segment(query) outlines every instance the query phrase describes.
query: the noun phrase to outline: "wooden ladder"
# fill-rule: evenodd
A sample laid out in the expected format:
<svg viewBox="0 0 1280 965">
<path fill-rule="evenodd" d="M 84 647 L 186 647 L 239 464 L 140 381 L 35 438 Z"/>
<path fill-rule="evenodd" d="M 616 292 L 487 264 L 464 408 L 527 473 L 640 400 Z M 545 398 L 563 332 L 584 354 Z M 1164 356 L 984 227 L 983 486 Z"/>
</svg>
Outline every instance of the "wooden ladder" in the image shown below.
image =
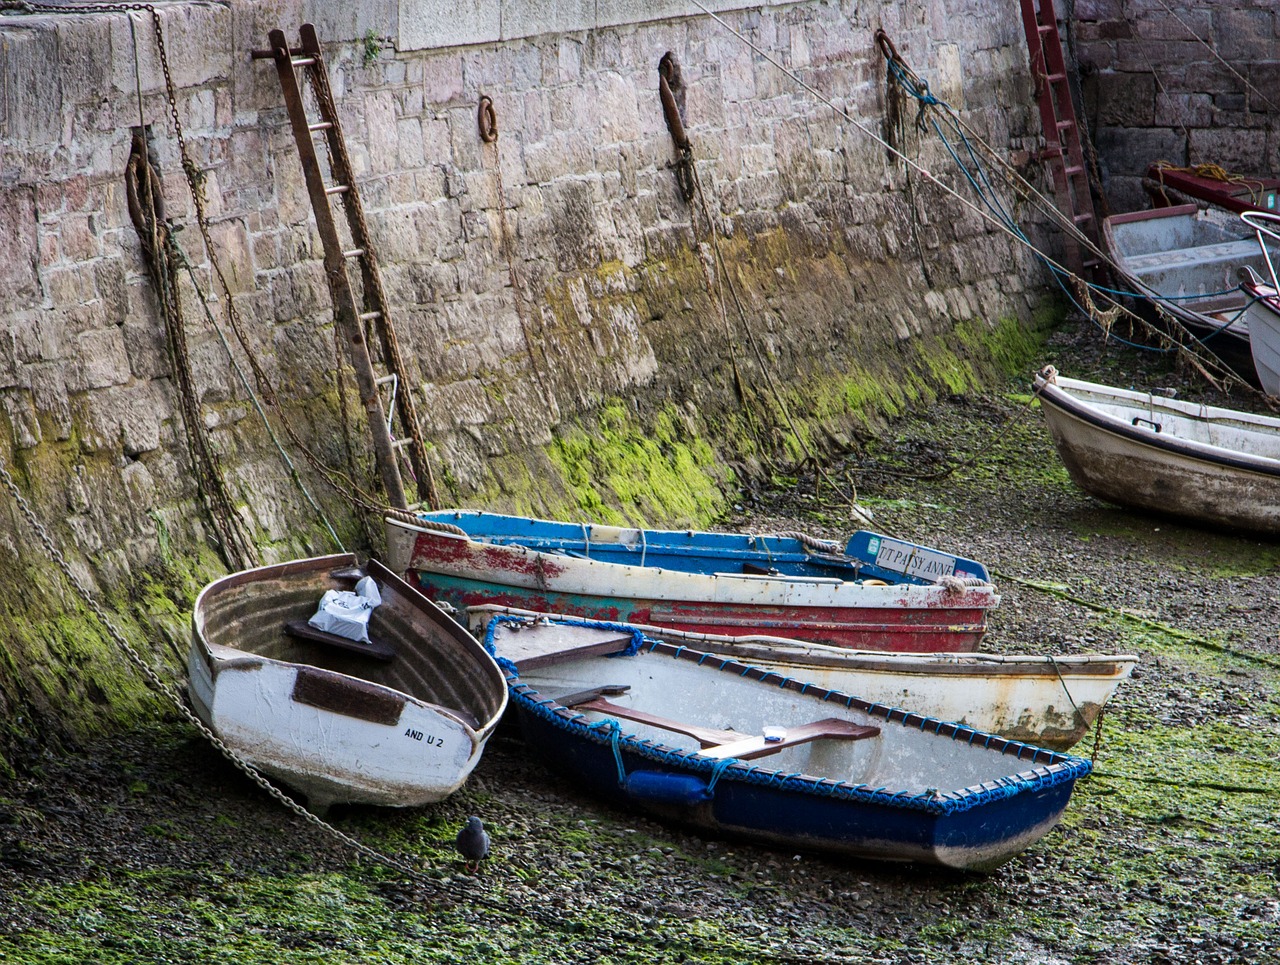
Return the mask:
<svg viewBox="0 0 1280 965">
<path fill-rule="evenodd" d="M 252 51 L 253 59 L 274 59 L 324 252 L 324 267 L 331 293 L 336 322 L 345 341 L 373 439 L 374 454 L 389 501 L 399 509 L 409 508 L 397 460 L 398 451 L 407 447 L 420 501 L 438 509 L 438 498 L 407 373 L 389 311 L 363 209 L 329 83 L 328 72 L 313 24 L 302 25 L 300 47 L 291 48 L 282 29 L 269 32 L 270 49 Z M 387 375 L 377 376 L 365 335 L 366 324 L 376 331 Z M 304 105 L 299 69 L 311 85 L 318 107 L 319 121 L 309 122 Z M 391 422 L 378 390 L 390 386 L 392 407 L 403 428 L 401 439 L 392 437 Z M 340 235 L 330 198 L 339 197 L 353 247 L 346 248 Z M 316 134 L 325 136 L 332 183 L 326 183 L 316 151 Z M 363 306 L 358 307 L 347 266 L 352 261 L 359 263 Z"/>
<path fill-rule="evenodd" d="M 1030 57 L 1030 62 L 1046 145 L 1039 158 L 1050 167 L 1053 178 L 1056 204 L 1063 216 L 1080 230 L 1097 250 L 1101 250 L 1099 229 L 1092 199 L 1088 174 L 1083 154 L 1082 137 L 1073 102 L 1053 0 L 1021 0 L 1021 9 Z M 1074 233 L 1064 232 L 1064 266 L 1082 277 L 1093 279 L 1103 263 L 1094 250 L 1083 249 Z"/>
</svg>

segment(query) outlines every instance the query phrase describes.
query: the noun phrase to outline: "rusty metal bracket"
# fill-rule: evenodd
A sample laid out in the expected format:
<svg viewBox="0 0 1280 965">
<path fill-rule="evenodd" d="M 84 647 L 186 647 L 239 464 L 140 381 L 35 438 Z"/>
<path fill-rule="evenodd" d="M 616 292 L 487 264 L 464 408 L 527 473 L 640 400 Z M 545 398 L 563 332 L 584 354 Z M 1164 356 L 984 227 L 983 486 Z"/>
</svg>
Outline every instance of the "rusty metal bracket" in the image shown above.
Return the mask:
<svg viewBox="0 0 1280 965">
<path fill-rule="evenodd" d="M 667 51 L 659 61 L 659 93 L 667 126 L 679 155 L 673 165 L 683 198 L 687 203 L 693 199 L 696 188 L 693 167 L 693 157 L 691 144 L 685 131 L 681 107 L 683 103 L 685 89 L 680 66 L 673 52 Z"/>
</svg>

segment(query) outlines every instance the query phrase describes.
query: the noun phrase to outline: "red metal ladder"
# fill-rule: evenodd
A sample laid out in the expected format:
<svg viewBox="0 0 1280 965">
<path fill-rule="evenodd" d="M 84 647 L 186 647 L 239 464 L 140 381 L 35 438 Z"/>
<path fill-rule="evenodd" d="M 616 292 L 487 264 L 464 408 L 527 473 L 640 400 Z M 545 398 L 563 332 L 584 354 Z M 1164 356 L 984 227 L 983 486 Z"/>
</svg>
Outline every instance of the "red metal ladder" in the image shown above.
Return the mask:
<svg viewBox="0 0 1280 965">
<path fill-rule="evenodd" d="M 1099 230 L 1083 153 L 1082 135 L 1074 107 L 1053 0 L 1021 0 L 1021 8 L 1045 142 L 1040 159 L 1048 165 L 1053 176 L 1055 199 L 1059 211 L 1086 236 L 1095 248 L 1101 250 Z M 1074 233 L 1066 232 L 1064 236 L 1064 265 L 1075 273 L 1090 278 L 1102 262 L 1093 250 L 1083 249 Z"/>
<path fill-rule="evenodd" d="M 328 73 L 314 26 L 308 23 L 301 26 L 301 46 L 291 49 L 282 29 L 269 32 L 270 49 L 252 51 L 253 59 L 274 59 L 324 252 L 324 269 L 329 283 L 336 322 L 345 341 L 373 438 L 374 454 L 388 499 L 401 510 L 408 505 L 395 455 L 407 446 L 420 500 L 438 509 L 438 499 L 420 428 L 415 404 L 389 311 L 363 209 L 329 84 Z M 402 425 L 402 438 L 392 439 L 390 421 L 379 395 L 380 387 L 392 386 L 391 404 Z M 365 334 L 366 323 L 376 332 L 387 375 L 377 376 Z M 315 95 L 320 120 L 308 121 L 298 71 L 302 70 Z M 353 247 L 346 249 L 329 199 L 339 197 Z M 327 183 L 316 152 L 317 134 L 324 134 L 332 183 Z M 360 265 L 362 305 L 358 308 L 347 265 L 353 261 Z"/>
</svg>

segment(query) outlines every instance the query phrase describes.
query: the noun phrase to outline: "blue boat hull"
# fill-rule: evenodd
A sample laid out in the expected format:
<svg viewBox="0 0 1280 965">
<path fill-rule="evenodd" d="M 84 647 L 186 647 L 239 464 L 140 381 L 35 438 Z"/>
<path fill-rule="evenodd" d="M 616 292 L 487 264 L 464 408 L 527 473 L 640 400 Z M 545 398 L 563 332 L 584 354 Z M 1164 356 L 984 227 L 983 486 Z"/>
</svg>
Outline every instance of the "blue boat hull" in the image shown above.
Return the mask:
<svg viewBox="0 0 1280 965">
<path fill-rule="evenodd" d="M 773 847 L 802 850 L 826 857 L 922 863 L 969 871 L 991 871 L 1043 836 L 1057 823 L 1071 796 L 1075 782 L 1066 782 L 955 814 L 937 814 L 841 799 L 800 791 L 720 780 L 708 800 L 685 803 L 675 798 L 688 787 L 671 779 L 688 775 L 623 749 L 622 754 L 627 773 L 653 773 L 665 776 L 673 786 L 669 801 L 654 793 L 631 793 L 621 785 L 611 746 L 565 735 L 562 729 L 515 702 L 525 743 L 546 765 L 571 781 L 578 790 L 609 804 L 639 811 L 683 828 L 742 839 Z M 693 778 L 705 789 L 706 779 Z"/>
</svg>

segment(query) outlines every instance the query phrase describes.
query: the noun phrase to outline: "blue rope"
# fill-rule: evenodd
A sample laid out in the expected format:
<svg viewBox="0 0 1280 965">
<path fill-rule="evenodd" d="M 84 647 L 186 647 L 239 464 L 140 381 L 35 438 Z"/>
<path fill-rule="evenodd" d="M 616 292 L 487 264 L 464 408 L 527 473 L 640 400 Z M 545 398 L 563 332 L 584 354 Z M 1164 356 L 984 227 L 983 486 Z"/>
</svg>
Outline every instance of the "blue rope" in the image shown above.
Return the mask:
<svg viewBox="0 0 1280 965">
<path fill-rule="evenodd" d="M 1018 238 L 1050 272 L 1055 282 L 1071 304 L 1101 330 L 1102 326 L 1080 302 L 1066 280 L 1067 272 L 1055 265 L 1032 244 L 1011 213 L 1007 211 L 996 195 L 986 170 L 971 141 L 959 124 L 950 105 L 930 93 L 927 84 L 886 53 L 886 58 L 891 72 L 903 89 L 921 104 L 917 127 L 924 131 L 922 119 L 925 106 L 936 106 L 944 109 L 943 115 L 948 127 L 963 146 L 973 167 L 965 163 L 935 116 L 931 121 L 932 127 L 960 171 L 994 219 Z M 1089 290 L 1110 295 L 1168 302 L 1208 298 L 1230 294 L 1234 289 L 1202 294 L 1173 296 L 1157 295 L 1154 299 L 1141 293 L 1111 288 L 1082 280 Z M 1141 344 L 1108 331 L 1107 337 L 1134 349 L 1160 354 L 1176 352 L 1177 346 L 1165 348 Z M 1188 333 L 1197 344 L 1205 345 L 1237 320 L 1247 310 L 1247 306 L 1227 324 L 1202 337 L 1192 333 Z"/>
<path fill-rule="evenodd" d="M 607 720 L 606 724 L 609 731 L 609 738 L 618 771 L 619 786 L 625 786 L 627 777 L 620 749 L 621 730 L 617 720 Z"/>
<path fill-rule="evenodd" d="M 721 777 L 728 769 L 731 766 L 737 762 L 737 758 L 729 758 L 718 761 L 713 767 L 711 773 L 711 777 L 707 785 L 707 794 L 712 794 Z"/>
</svg>

